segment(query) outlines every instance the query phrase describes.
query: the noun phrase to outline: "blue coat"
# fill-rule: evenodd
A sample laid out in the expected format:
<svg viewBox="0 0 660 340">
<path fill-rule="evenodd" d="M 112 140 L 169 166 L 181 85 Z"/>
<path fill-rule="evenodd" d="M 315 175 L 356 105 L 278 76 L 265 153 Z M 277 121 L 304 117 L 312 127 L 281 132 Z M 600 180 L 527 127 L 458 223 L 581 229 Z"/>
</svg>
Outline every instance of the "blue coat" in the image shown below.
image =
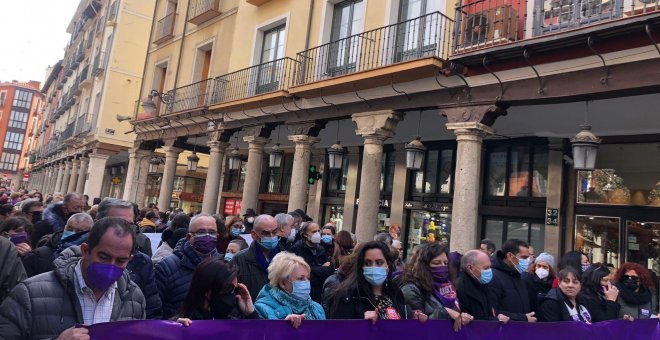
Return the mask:
<svg viewBox="0 0 660 340">
<path fill-rule="evenodd" d="M 307 302 L 303 301 L 299 301 L 299 305 L 295 306 L 288 304 L 281 299 L 277 299 L 274 295 L 274 290 L 276 290 L 267 283 L 260 292 L 254 304 L 256 310 L 262 318 L 272 320 L 282 320 L 291 314 L 306 314 L 305 320 L 325 320 L 325 313 L 321 305 L 310 298 Z M 309 311 L 313 311 L 313 315 Z M 283 292 L 279 291 L 281 295 Z"/>
<path fill-rule="evenodd" d="M 137 250 L 133 254 L 133 259 L 128 263 L 127 270 L 132 281 L 136 283 L 141 289 L 146 300 L 146 319 L 161 319 L 162 315 L 162 304 L 156 284 L 154 268 L 150 258 L 145 254 Z"/>
</svg>

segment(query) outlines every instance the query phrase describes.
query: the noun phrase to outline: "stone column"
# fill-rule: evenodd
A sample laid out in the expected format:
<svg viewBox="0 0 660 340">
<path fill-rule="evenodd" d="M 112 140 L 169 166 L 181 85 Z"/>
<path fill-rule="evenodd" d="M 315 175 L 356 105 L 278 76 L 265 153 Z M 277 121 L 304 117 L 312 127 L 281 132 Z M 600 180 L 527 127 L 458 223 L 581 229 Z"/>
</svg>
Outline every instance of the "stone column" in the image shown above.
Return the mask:
<svg viewBox="0 0 660 340">
<path fill-rule="evenodd" d="M 566 225 L 566 221 L 563 217 L 562 204 L 563 172 L 563 146 L 562 139 L 558 138 L 549 139 L 548 156 L 548 171 L 546 188 L 547 192 L 546 209 L 558 209 L 559 213 L 555 224 L 546 224 L 545 229 L 543 250 L 558 259 L 563 252 L 560 248 L 561 243 L 561 228 L 558 226 Z M 575 186 L 566 186 L 569 188 L 575 188 Z M 546 219 L 546 222 L 553 222 Z"/>
<path fill-rule="evenodd" d="M 53 194 L 57 192 L 61 192 L 61 188 L 65 169 L 65 165 L 64 162 L 62 162 L 57 165 L 56 164 L 57 172 L 55 184 L 53 188 Z"/>
<path fill-rule="evenodd" d="M 245 214 L 246 210 L 249 208 L 253 208 L 258 214 L 257 207 L 257 196 L 259 191 L 261 176 L 262 164 L 264 152 L 264 146 L 269 143 L 269 139 L 264 137 L 254 136 L 247 136 L 242 139 L 248 144 L 248 157 L 246 173 L 241 204 L 241 215 Z"/>
<path fill-rule="evenodd" d="M 295 145 L 294 157 L 291 178 L 289 197 L 289 202 L 287 211 L 291 211 L 298 209 L 307 210 L 307 199 L 308 173 L 310 165 L 311 149 L 314 144 L 320 142 L 319 138 L 306 135 L 292 135 L 287 138 L 292 141 Z"/>
<path fill-rule="evenodd" d="M 136 203 L 141 207 L 143 206 L 147 181 L 150 155 L 152 155 L 152 151 L 136 148 L 132 148 L 127 151 L 129 152 L 127 170 L 122 199 Z"/>
<path fill-rule="evenodd" d="M 106 170 L 105 170 L 107 161 L 110 156 L 108 155 L 97 153 L 89 153 L 88 176 L 84 192 L 92 199 L 98 197 L 102 198 L 101 195 Z"/>
<path fill-rule="evenodd" d="M 68 159 L 65 163 L 65 168 L 63 178 L 62 177 L 61 189 L 60 191 L 65 195 L 69 193 L 68 191 L 68 187 L 71 175 L 72 166 L 72 162 Z"/>
<path fill-rule="evenodd" d="M 380 188 L 380 183 L 384 141 L 394 135 L 397 123 L 404 118 L 402 114 L 395 111 L 387 110 L 382 111 L 353 114 L 352 119 L 357 125 L 356 134 L 364 137 L 364 147 L 360 179 L 359 202 L 356 223 L 356 234 L 359 241 L 362 242 L 372 240 L 377 231 L 377 221 L 379 208 Z"/>
<path fill-rule="evenodd" d="M 85 185 L 88 174 L 88 170 L 89 158 L 85 157 L 81 157 L 80 160 L 80 167 L 78 172 L 79 174 L 77 180 L 75 193 L 83 194 L 85 190 Z"/>
<path fill-rule="evenodd" d="M 223 170 L 223 161 L 226 148 L 229 144 L 228 143 L 214 140 L 207 143 L 210 148 L 209 163 L 205 184 L 204 195 L 202 206 L 202 213 L 214 214 L 217 212 L 218 200 L 220 191 L 220 180 Z"/>
<path fill-rule="evenodd" d="M 395 161 L 394 178 L 395 178 L 392 195 L 390 218 L 390 223 L 392 224 L 396 223 L 400 225 L 402 229 L 401 231 L 402 239 L 405 234 L 406 230 L 404 230 L 406 223 L 404 223 L 405 208 L 404 207 L 405 202 L 408 191 L 408 182 L 409 184 L 408 175 L 409 173 L 406 167 L 406 157 L 405 144 L 397 144 L 395 147 Z"/>
<path fill-rule="evenodd" d="M 356 232 L 355 225 L 356 200 L 358 193 L 359 164 L 360 160 L 359 155 L 359 147 L 347 147 L 348 152 L 344 155 L 344 159 L 343 161 L 348 163 L 347 168 L 347 180 L 344 201 L 343 220 L 342 229 L 354 233 Z"/>
<path fill-rule="evenodd" d="M 452 221 L 450 239 L 450 250 L 462 253 L 475 248 L 478 242 L 479 216 L 478 211 L 481 186 L 482 181 L 480 176 L 481 166 L 483 137 L 496 132 L 491 127 L 477 122 L 446 123 L 447 129 L 455 131 L 457 143 L 457 156 L 454 183 L 454 192 L 452 210 Z"/>
<path fill-rule="evenodd" d="M 44 168 L 44 179 L 41 184 L 40 189 L 40 191 L 44 196 L 51 191 L 49 191 L 49 186 L 51 182 L 52 172 L 52 166 L 48 166 Z"/>
<path fill-rule="evenodd" d="M 164 146 L 162 148 L 166 156 L 164 170 L 159 194 L 158 205 L 160 211 L 167 211 L 170 207 L 171 199 L 178 160 L 179 155 L 182 151 L 182 149 L 171 146 Z"/>
<path fill-rule="evenodd" d="M 68 184 L 67 191 L 69 193 L 76 192 L 77 185 L 77 181 L 79 176 L 80 166 L 80 160 L 74 158 L 71 162 L 71 167 L 70 176 Z"/>
</svg>

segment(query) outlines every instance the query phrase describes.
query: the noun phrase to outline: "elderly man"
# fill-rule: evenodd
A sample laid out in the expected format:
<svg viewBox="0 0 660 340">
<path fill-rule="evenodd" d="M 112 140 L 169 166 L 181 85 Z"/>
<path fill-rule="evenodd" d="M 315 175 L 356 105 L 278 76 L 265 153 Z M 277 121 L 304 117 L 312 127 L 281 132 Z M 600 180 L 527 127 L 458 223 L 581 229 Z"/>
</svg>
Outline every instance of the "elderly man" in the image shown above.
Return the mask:
<svg viewBox="0 0 660 340">
<path fill-rule="evenodd" d="M 53 270 L 53 262 L 63 250 L 73 245 L 79 245 L 87 240 L 87 234 L 93 224 L 91 216 L 85 213 L 78 213 L 71 216 L 63 230 L 54 233 L 49 237 L 44 246 L 39 247 L 31 251 L 24 256 L 23 261 L 27 275 L 30 277 Z"/>
<path fill-rule="evenodd" d="M 156 266 L 156 281 L 158 292 L 163 304 L 163 319 L 169 319 L 176 315 L 189 289 L 195 269 L 200 262 L 210 256 L 216 257 L 220 255 L 215 248 L 218 234 L 215 218 L 207 214 L 200 214 L 195 216 L 191 220 L 185 242 L 179 242 L 175 248 L 173 254 L 162 259 Z"/>
<path fill-rule="evenodd" d="M 70 193 L 65 196 L 64 197 L 63 201 L 51 204 L 43 211 L 42 220 L 35 225 L 31 238 L 31 243 L 33 248 L 37 247 L 40 239 L 44 236 L 62 230 L 66 224 L 68 218 L 74 214 L 83 212 L 84 203 L 81 195 L 76 193 Z"/>
<path fill-rule="evenodd" d="M 249 248 L 242 251 L 233 257 L 232 262 L 238 266 L 239 270 L 238 281 L 246 285 L 254 302 L 263 286 L 269 282 L 268 277 L 268 266 L 276 254 L 280 251 L 277 220 L 269 215 L 259 215 L 254 222 L 254 227 L 251 233 L 253 241 Z"/>
<path fill-rule="evenodd" d="M 151 257 L 152 252 L 150 239 L 139 231 L 139 228 L 134 223 L 135 216 L 133 203 L 115 198 L 105 198 L 98 204 L 98 212 L 96 218 L 98 219 L 109 216 L 120 217 L 133 224 L 136 235 L 136 246 L 139 251 Z"/>
<path fill-rule="evenodd" d="M 294 227 L 295 221 L 294 217 L 288 214 L 281 213 L 274 216 L 277 222 L 278 228 L 278 232 L 280 249 L 285 251 L 289 251 L 295 242 L 297 231 Z"/>
<path fill-rule="evenodd" d="M 91 231 L 87 242 L 78 247 L 72 247 L 66 251 L 67 256 L 60 258 L 56 261 L 54 270 L 25 280 L 17 285 L 0 307 L 0 333 L 4 339 L 43 339 L 47 338 L 78 339 L 89 338 L 87 329 L 76 325 L 90 325 L 98 323 L 128 320 L 145 319 L 145 299 L 140 289 L 129 278 L 125 270 L 131 258 L 134 245 L 134 234 L 129 223 L 117 218 L 106 218 L 96 222 Z"/>
<path fill-rule="evenodd" d="M 477 320 L 498 320 L 505 323 L 510 319 L 502 314 L 496 315 L 488 294 L 489 284 L 492 279 L 491 259 L 485 253 L 480 250 L 470 250 L 461 258 L 461 268 L 456 283 L 457 298 L 461 307 L 461 310 L 471 315 Z"/>
</svg>

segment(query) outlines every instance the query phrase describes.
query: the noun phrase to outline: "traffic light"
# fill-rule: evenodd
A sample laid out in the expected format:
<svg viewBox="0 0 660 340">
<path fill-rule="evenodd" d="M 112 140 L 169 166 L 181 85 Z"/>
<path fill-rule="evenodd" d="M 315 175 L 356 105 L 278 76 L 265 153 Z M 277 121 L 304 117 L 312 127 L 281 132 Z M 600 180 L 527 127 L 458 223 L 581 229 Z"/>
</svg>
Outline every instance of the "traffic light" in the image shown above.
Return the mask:
<svg viewBox="0 0 660 340">
<path fill-rule="evenodd" d="M 316 181 L 317 180 L 321 179 L 321 175 L 317 170 L 316 166 L 314 165 L 310 165 L 308 175 L 308 184 L 313 185 Z"/>
</svg>

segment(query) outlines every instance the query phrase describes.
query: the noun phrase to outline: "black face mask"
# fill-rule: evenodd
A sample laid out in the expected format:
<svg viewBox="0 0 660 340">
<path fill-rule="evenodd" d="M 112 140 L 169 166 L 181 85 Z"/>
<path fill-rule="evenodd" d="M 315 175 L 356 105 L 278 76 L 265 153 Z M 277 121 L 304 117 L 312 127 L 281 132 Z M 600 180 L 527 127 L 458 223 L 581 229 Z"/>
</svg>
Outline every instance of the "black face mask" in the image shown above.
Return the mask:
<svg viewBox="0 0 660 340">
<path fill-rule="evenodd" d="M 42 220 L 42 212 L 38 211 L 40 212 L 33 212 L 31 213 L 32 217 L 32 223 L 35 224 L 40 221 Z"/>
<path fill-rule="evenodd" d="M 624 287 L 632 291 L 633 291 L 637 290 L 638 286 L 637 280 L 633 279 L 624 279 L 622 283 Z"/>
<path fill-rule="evenodd" d="M 236 298 L 232 290 L 232 292 L 228 294 L 216 294 L 212 299 L 210 303 L 210 309 L 212 316 L 216 319 L 228 319 L 230 314 L 233 312 L 237 305 Z"/>
</svg>

